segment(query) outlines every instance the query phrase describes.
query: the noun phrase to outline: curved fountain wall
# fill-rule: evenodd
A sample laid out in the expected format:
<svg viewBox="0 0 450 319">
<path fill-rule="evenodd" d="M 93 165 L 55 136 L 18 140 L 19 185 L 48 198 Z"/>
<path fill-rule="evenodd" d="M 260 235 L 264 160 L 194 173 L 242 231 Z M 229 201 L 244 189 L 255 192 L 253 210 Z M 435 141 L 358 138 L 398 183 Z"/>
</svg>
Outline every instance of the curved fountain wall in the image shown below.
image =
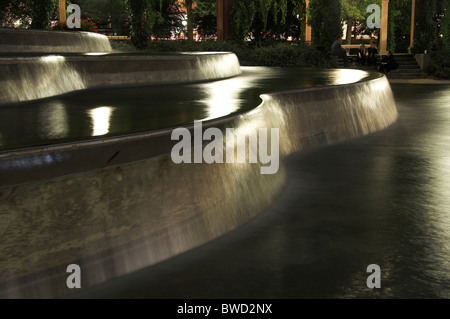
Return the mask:
<svg viewBox="0 0 450 319">
<path fill-rule="evenodd" d="M 52 31 L 35 30 L 13 29 L 0 29 L 0 53 L 50 53 L 54 52 L 65 53 L 103 52 L 111 52 L 112 50 L 109 40 L 106 36 L 94 33 L 86 32 L 74 32 Z"/>
<path fill-rule="evenodd" d="M 82 267 L 82 287 L 88 287 L 156 263 L 203 244 L 239 226 L 269 207 L 283 187 L 285 176 L 282 159 L 277 175 L 260 175 L 260 164 L 174 164 L 168 154 L 175 142 L 171 140 L 171 129 L 126 136 L 0 153 L 0 219 L 0 295 L 4 297 L 46 297 L 63 296 L 72 292 L 65 286 L 67 265 L 75 263 Z M 395 121 L 398 115 L 390 86 L 385 76 L 374 80 L 346 85 L 303 89 L 262 95 L 263 103 L 252 111 L 202 123 L 205 129 L 210 127 L 243 129 L 280 128 L 280 154 L 283 158 L 294 152 L 310 147 L 343 141 L 384 129 Z"/>
<path fill-rule="evenodd" d="M 50 97 L 80 90 L 108 86 L 141 85 L 207 81 L 232 77 L 241 73 L 238 59 L 235 54 L 220 52 L 154 55 L 134 54 L 124 54 L 114 53 L 107 37 L 99 34 L 86 32 L 66 32 L 16 29 L 0 29 L 0 54 L 0 76 L 0 104 L 28 101 Z"/>
<path fill-rule="evenodd" d="M 0 152 L 0 297 L 20 297 L 43 298 L 64 296 L 73 292 L 66 287 L 67 265 L 75 263 L 82 268 L 82 287 L 86 288 L 156 263 L 203 244 L 241 225 L 270 206 L 283 187 L 285 176 L 282 159 L 292 153 L 310 147 L 343 141 L 384 129 L 397 119 L 397 111 L 389 84 L 385 76 L 376 79 L 347 85 L 296 90 L 262 95 L 263 103 L 254 110 L 203 123 L 203 127 L 232 128 L 243 131 L 261 128 L 280 128 L 280 169 L 275 175 L 260 175 L 261 164 L 174 164 L 169 155 L 174 143 L 169 129 L 93 140 Z M 239 62 L 233 53 L 184 54 L 152 56 L 140 55 L 66 55 L 58 53 L 111 52 L 106 37 L 83 33 L 7 30 L 0 30 L 0 51 L 10 54 L 0 58 L 0 104 L 33 100 L 85 89 L 108 86 L 203 81 L 235 76 L 240 73 Z M 48 53 L 53 55 L 12 56 L 11 52 Z M 192 132 L 194 126 L 186 126 Z"/>
<path fill-rule="evenodd" d="M 117 54 L 101 56 L 83 55 L 71 56 L 53 55 L 34 57 L 0 57 L 0 84 L 2 88 L 0 92 L 0 104 L 20 102 L 50 97 L 79 90 L 109 86 L 139 85 L 160 84 L 203 81 L 221 79 L 235 76 L 241 73 L 239 62 L 235 54 L 231 53 L 220 53 L 194 54 L 147 55 L 127 55 Z"/>
</svg>

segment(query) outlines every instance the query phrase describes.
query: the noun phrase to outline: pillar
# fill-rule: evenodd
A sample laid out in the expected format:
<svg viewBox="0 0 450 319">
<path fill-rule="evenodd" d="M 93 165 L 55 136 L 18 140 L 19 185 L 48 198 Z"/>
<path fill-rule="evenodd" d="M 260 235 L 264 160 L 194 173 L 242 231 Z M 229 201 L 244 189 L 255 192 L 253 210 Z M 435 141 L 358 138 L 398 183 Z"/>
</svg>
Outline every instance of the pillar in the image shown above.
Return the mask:
<svg viewBox="0 0 450 319">
<path fill-rule="evenodd" d="M 59 0 L 59 21 L 61 22 L 66 20 L 67 19 L 66 12 L 66 1 L 64 0 Z"/>
<path fill-rule="evenodd" d="M 219 40 L 228 39 L 232 38 L 231 27 L 231 13 L 233 6 L 233 0 L 217 0 L 217 32 Z"/>
<path fill-rule="evenodd" d="M 412 47 L 414 39 L 415 35 L 415 29 L 416 11 L 416 0 L 412 0 L 412 5 L 411 22 L 411 31 L 410 44 Z"/>
<path fill-rule="evenodd" d="M 389 15 L 388 11 L 389 5 L 389 0 L 382 0 L 382 11 L 381 15 L 380 46 L 380 55 L 381 53 L 383 55 L 387 53 L 387 47 L 388 27 L 388 19 Z"/>
<path fill-rule="evenodd" d="M 311 26 L 308 25 L 308 20 L 306 16 L 305 23 L 305 42 L 310 43 L 311 43 L 312 35 Z M 305 12 L 307 12 L 309 5 L 310 0 L 306 0 L 305 3 Z"/>
</svg>

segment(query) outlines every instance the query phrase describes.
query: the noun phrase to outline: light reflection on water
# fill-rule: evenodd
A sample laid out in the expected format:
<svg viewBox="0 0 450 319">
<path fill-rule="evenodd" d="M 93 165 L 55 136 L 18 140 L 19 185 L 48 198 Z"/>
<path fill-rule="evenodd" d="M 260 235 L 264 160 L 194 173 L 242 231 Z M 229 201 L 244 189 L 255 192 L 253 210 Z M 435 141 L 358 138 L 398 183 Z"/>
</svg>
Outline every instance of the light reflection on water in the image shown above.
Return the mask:
<svg viewBox="0 0 450 319">
<path fill-rule="evenodd" d="M 110 126 L 110 122 L 111 118 L 114 108 L 112 107 L 102 106 L 104 107 L 99 107 L 89 110 L 88 113 L 91 118 L 92 122 L 92 136 L 100 136 L 108 134 Z"/>
<path fill-rule="evenodd" d="M 338 69 L 330 72 L 330 75 L 329 75 L 332 80 L 334 85 L 339 85 L 353 83 L 357 82 L 363 79 L 368 76 L 369 76 L 369 73 L 365 71 L 360 70 L 342 69 Z"/>
<path fill-rule="evenodd" d="M 286 162 L 289 179 L 285 192 L 270 210 L 242 227 L 207 245 L 92 291 L 85 291 L 81 297 L 178 298 L 446 298 L 450 297 L 450 86 L 394 84 L 393 89 L 400 115 L 398 123 L 386 130 L 361 139 L 294 155 L 288 158 Z M 382 273 L 382 289 L 372 290 L 366 287 L 367 265 L 380 264 Z"/>
<path fill-rule="evenodd" d="M 64 138 L 68 136 L 69 131 L 67 111 L 63 104 L 57 101 L 52 101 L 48 103 L 43 105 L 39 114 L 39 122 L 40 136 L 44 139 L 55 139 Z"/>
<path fill-rule="evenodd" d="M 108 136 L 152 130 L 191 123 L 195 120 L 207 120 L 254 108 L 261 104 L 260 94 L 276 91 L 324 85 L 344 84 L 353 81 L 359 81 L 366 72 L 356 70 L 325 70 L 273 68 L 263 67 L 242 67 L 242 75 L 229 79 L 207 83 L 184 85 L 176 85 L 90 90 L 44 100 L 20 104 L 4 105 L 0 108 L 0 131 L 3 135 L 3 142 L 0 149 L 8 149 L 36 145 L 40 145 L 91 138 L 97 136 Z M 92 110 L 107 104 L 114 116 L 106 109 L 100 109 L 94 114 Z M 51 61 L 59 62 L 58 57 L 45 57 Z"/>
</svg>

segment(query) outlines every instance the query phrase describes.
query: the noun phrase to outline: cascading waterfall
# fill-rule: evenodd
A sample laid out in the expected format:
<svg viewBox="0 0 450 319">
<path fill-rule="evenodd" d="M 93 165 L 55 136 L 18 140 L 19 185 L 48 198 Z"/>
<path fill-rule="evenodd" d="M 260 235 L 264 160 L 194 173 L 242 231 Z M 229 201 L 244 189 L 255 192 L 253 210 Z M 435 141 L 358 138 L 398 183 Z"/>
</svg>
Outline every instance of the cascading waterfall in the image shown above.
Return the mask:
<svg viewBox="0 0 450 319">
<path fill-rule="evenodd" d="M 0 64 L 1 76 L 0 81 L 1 85 L 0 98 L 0 104 L 28 101 L 50 97 L 84 89 L 86 88 L 86 81 L 76 69 L 66 61 L 65 57 L 58 55 L 48 55 L 50 56 L 23 58 L 0 58 Z"/>
<path fill-rule="evenodd" d="M 65 286 L 67 277 L 66 268 L 68 264 L 79 264 L 83 270 L 83 284 L 86 288 L 149 266 L 203 244 L 241 225 L 268 208 L 283 188 L 286 177 L 282 159 L 290 154 L 310 147 L 343 141 L 384 129 L 396 121 L 398 115 L 390 86 L 385 76 L 345 85 L 299 89 L 262 95 L 263 104 L 250 111 L 204 122 L 202 128 L 218 128 L 224 132 L 226 128 L 234 128 L 236 132 L 249 132 L 260 128 L 279 129 L 280 164 L 274 175 L 261 174 L 262 163 L 198 164 L 174 164 L 169 153 L 175 143 L 171 138 L 172 129 L 116 137 L 0 152 L 0 276 L 0 297 L 61 297 L 73 292 Z M 158 83 L 160 74 L 167 72 L 171 74 L 166 83 L 231 77 L 240 73 L 238 61 L 234 54 L 217 54 L 179 55 L 175 57 L 108 57 L 76 56 L 70 59 L 59 55 L 20 58 L 14 57 L 0 58 L 1 89 L 0 104 L 37 99 L 92 87 L 126 84 Z M 65 120 L 63 110 L 56 104 L 48 111 Z M 63 127 L 46 133 L 57 136 L 65 133 Z M 190 132 L 194 131 L 193 125 L 186 125 Z"/>
</svg>

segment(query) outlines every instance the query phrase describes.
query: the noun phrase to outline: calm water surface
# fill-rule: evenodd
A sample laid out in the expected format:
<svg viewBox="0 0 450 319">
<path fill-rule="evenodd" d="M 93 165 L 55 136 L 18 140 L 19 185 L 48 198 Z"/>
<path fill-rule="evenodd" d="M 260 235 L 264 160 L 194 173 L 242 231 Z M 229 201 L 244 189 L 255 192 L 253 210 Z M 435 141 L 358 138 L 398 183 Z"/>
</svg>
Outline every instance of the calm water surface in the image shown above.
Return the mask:
<svg viewBox="0 0 450 319">
<path fill-rule="evenodd" d="M 197 120 L 212 119 L 255 108 L 261 103 L 260 94 L 287 89 L 325 85 L 341 84 L 358 81 L 370 75 L 366 72 L 354 70 L 324 70 L 253 67 L 244 67 L 242 75 L 226 80 L 186 85 L 173 85 L 87 90 L 48 99 L 0 106 L 0 150 L 51 144 L 77 140 L 99 138 L 160 129 L 191 123 Z"/>
</svg>

